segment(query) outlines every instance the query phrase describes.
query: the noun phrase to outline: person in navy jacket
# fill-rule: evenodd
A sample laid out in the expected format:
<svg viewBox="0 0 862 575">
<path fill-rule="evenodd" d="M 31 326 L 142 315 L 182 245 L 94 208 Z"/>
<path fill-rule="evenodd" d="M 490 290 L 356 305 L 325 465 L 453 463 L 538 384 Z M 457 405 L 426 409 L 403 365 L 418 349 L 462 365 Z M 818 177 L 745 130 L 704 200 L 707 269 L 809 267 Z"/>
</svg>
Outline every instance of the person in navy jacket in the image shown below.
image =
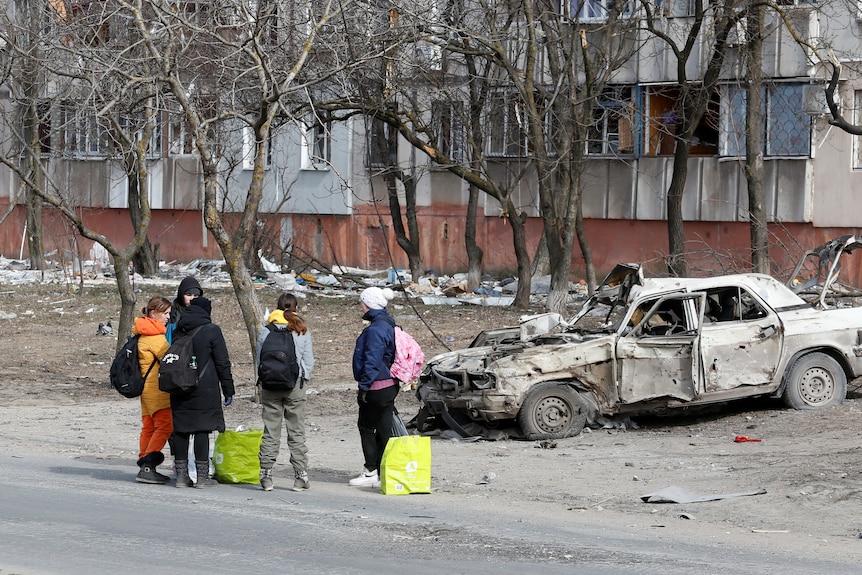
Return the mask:
<svg viewBox="0 0 862 575">
<path fill-rule="evenodd" d="M 369 287 L 360 294 L 360 302 L 364 320 L 369 322 L 357 339 L 352 364 L 354 378 L 358 383 L 357 398 L 359 407 L 358 427 L 365 463 L 362 473 L 348 482 L 353 486 L 380 487 L 379 470 L 383 452 L 391 435 L 395 401 L 400 387 L 389 371 L 395 355 L 395 320 L 387 313 L 386 306 L 394 297 L 394 293 L 390 288 Z"/>
</svg>

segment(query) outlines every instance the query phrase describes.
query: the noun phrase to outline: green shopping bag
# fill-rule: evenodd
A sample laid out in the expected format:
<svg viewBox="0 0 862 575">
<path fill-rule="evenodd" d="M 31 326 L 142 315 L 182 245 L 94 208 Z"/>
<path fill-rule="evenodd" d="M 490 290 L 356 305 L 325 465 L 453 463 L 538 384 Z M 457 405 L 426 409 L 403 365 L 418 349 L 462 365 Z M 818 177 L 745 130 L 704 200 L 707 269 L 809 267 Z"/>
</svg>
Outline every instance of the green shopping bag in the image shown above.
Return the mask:
<svg viewBox="0 0 862 575">
<path fill-rule="evenodd" d="M 228 430 L 219 433 L 214 444 L 213 459 L 215 470 L 215 479 L 220 483 L 244 483 L 255 484 L 259 482 L 260 465 L 258 455 L 264 429 L 253 428 L 246 430 Z"/>
<path fill-rule="evenodd" d="M 431 493 L 431 446 L 429 437 L 413 435 L 389 438 L 382 459 L 380 473 L 381 493 L 388 495 L 404 495 L 414 493 Z"/>
</svg>

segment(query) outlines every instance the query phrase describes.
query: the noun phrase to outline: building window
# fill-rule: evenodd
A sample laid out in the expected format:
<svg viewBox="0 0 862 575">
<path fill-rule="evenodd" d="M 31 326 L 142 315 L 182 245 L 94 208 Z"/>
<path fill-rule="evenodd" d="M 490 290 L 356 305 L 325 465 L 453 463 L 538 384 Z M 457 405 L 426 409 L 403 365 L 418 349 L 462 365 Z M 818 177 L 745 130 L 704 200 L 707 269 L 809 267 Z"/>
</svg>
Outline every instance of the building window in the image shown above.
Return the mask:
<svg viewBox="0 0 862 575">
<path fill-rule="evenodd" d="M 38 137 L 40 150 L 40 154 L 47 157 L 52 152 L 51 141 L 52 122 L 51 117 L 52 110 L 50 101 L 42 101 L 37 104 L 36 110 L 38 126 Z"/>
<path fill-rule="evenodd" d="M 92 110 L 73 102 L 68 102 L 63 106 L 64 136 L 64 152 L 75 156 L 92 157 L 103 157 L 109 155 L 112 150 L 106 119 L 95 116 Z"/>
<path fill-rule="evenodd" d="M 175 113 L 170 116 L 170 120 L 168 126 L 168 152 L 169 156 L 188 155 L 192 154 L 194 149 L 192 137 L 188 129 L 184 120 L 184 116 L 180 113 Z"/>
<path fill-rule="evenodd" d="M 368 142 L 368 160 L 370 168 L 376 168 L 380 169 L 395 165 L 397 158 L 397 132 L 388 124 L 376 118 L 369 118 L 367 122 L 368 132 L 367 140 Z"/>
<path fill-rule="evenodd" d="M 515 92 L 505 91 L 491 92 L 487 123 L 489 135 L 488 155 L 502 157 L 527 157 L 527 129 L 523 106 Z"/>
<path fill-rule="evenodd" d="M 593 107 L 592 119 L 587 138 L 587 154 L 596 155 L 634 154 L 635 146 L 634 126 L 635 108 L 632 97 L 632 88 L 628 86 L 613 86 L 605 89 L 597 99 Z"/>
<path fill-rule="evenodd" d="M 680 92 L 678 86 L 651 86 L 646 89 L 645 152 L 646 156 L 670 156 L 674 154 L 678 135 L 677 131 L 680 121 L 679 111 L 680 107 Z M 710 98 L 706 110 L 694 131 L 688 143 L 689 154 L 695 156 L 709 156 L 718 154 L 720 105 L 717 91 Z"/>
<path fill-rule="evenodd" d="M 302 163 L 303 167 L 317 169 L 328 166 L 331 161 L 332 127 L 331 122 L 326 122 L 316 116 L 311 124 L 304 127 Z"/>
<path fill-rule="evenodd" d="M 764 88 L 764 153 L 766 157 L 810 157 L 811 120 L 804 112 L 804 85 L 800 83 L 781 83 Z M 727 86 L 721 108 L 721 156 L 740 157 L 746 155 L 746 129 L 745 124 L 747 96 L 747 89 L 737 86 Z"/>
<path fill-rule="evenodd" d="M 853 147 L 853 169 L 858 170 L 862 170 L 862 136 L 856 135 L 852 137 Z M 862 125 L 862 90 L 856 90 L 854 93 L 854 124 L 858 125 Z"/>
<path fill-rule="evenodd" d="M 811 124 L 810 117 L 803 112 L 803 85 L 796 83 L 784 83 L 771 86 L 767 89 L 766 116 L 766 156 L 773 156 L 806 157 L 810 156 L 810 132 Z"/>
<path fill-rule="evenodd" d="M 638 0 L 566 0 L 563 6 L 563 11 L 565 16 L 571 19 L 583 22 L 602 22 L 606 21 L 613 15 L 620 17 L 630 17 L 634 15 L 638 5 Z M 670 0 L 662 0 L 666 2 Z"/>
<path fill-rule="evenodd" d="M 437 146 L 443 156 L 454 162 L 459 163 L 464 160 L 464 143 L 465 139 L 463 117 L 463 107 L 460 103 L 442 102 L 434 102 L 433 107 L 434 128 L 437 135 Z"/>
<path fill-rule="evenodd" d="M 655 0 L 654 14 L 671 17 L 686 17 L 695 15 L 696 0 Z"/>
<path fill-rule="evenodd" d="M 253 170 L 255 158 L 255 137 L 253 127 L 245 126 L 242 131 L 243 140 L 242 144 L 242 170 Z M 271 132 L 267 141 L 264 163 L 264 168 L 267 169 L 271 167 L 272 157 L 272 137 Z"/>
<path fill-rule="evenodd" d="M 152 117 L 152 129 L 146 151 L 146 156 L 151 159 L 162 157 L 163 151 L 163 119 L 161 113 L 155 113 Z M 140 141 L 143 136 L 143 132 L 146 120 L 145 114 L 142 113 L 132 116 L 125 115 L 120 118 L 120 126 L 122 130 L 128 134 L 133 135 L 135 141 Z"/>
</svg>

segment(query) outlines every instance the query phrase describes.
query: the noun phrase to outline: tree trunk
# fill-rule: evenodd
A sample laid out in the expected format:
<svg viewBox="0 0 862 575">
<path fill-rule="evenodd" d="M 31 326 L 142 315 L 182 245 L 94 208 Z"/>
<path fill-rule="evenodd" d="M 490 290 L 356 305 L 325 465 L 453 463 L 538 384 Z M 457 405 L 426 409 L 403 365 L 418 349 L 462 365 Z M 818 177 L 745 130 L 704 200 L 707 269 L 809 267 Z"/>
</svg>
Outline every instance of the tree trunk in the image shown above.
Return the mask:
<svg viewBox="0 0 862 575">
<path fill-rule="evenodd" d="M 27 241 L 29 253 L 30 269 L 44 270 L 44 262 L 43 225 L 42 221 L 43 201 L 34 191 L 28 188 L 26 194 L 27 211 L 26 213 Z"/>
<path fill-rule="evenodd" d="M 597 281 L 591 246 L 588 242 L 584 228 L 583 221 L 581 192 L 578 191 L 577 209 L 576 216 L 575 231 L 577 235 L 578 243 L 584 262 L 585 272 L 586 276 L 585 279 L 589 296 L 594 293 L 597 286 Z"/>
<path fill-rule="evenodd" d="M 530 265 L 530 260 L 526 245 L 526 232 L 525 228 L 526 214 L 517 212 L 517 208 L 511 200 L 507 198 L 506 206 L 508 215 L 508 221 L 512 227 L 513 237 L 513 243 L 517 264 L 517 271 L 518 287 L 513 306 L 520 308 L 527 308 L 530 303 L 531 284 Z"/>
<path fill-rule="evenodd" d="M 480 191 L 473 185 L 470 184 L 465 226 L 465 247 L 468 258 L 467 281 L 467 289 L 471 292 L 480 286 L 481 282 L 481 278 L 483 257 L 483 252 L 476 241 L 478 200 Z"/>
<path fill-rule="evenodd" d="M 126 335 L 131 334 L 134 320 L 137 310 L 136 301 L 136 297 L 131 279 L 128 272 L 129 258 L 124 255 L 114 254 L 113 261 L 114 272 L 117 284 L 117 289 L 120 297 L 121 305 L 119 323 L 116 327 L 117 339 L 117 352 L 126 341 Z"/>
<path fill-rule="evenodd" d="M 539 240 L 533 259 L 531 268 L 533 277 L 548 275 L 551 273 L 551 266 L 546 239 L 545 238 L 546 231 L 543 229 L 542 234 Z"/>
<path fill-rule="evenodd" d="M 748 81 L 746 120 L 746 153 L 745 170 L 748 190 L 749 224 L 751 243 L 751 263 L 754 272 L 768 274 L 770 270 L 768 236 L 767 225 L 763 197 L 763 147 L 762 124 L 763 120 L 762 91 L 763 86 L 762 67 L 762 27 L 764 7 L 759 6 L 752 8 L 748 23 L 749 42 L 747 46 L 748 55 L 747 62 Z"/>
<path fill-rule="evenodd" d="M 135 154 L 126 154 L 125 166 L 128 185 L 128 203 L 131 222 L 136 233 L 140 232 L 143 213 L 141 206 L 140 188 L 139 184 L 137 163 Z M 135 271 L 144 276 L 155 276 L 158 272 L 158 261 L 156 251 L 150 244 L 149 239 L 145 236 L 143 244 L 133 256 L 132 260 L 134 264 Z"/>
<path fill-rule="evenodd" d="M 221 250 L 240 310 L 245 323 L 252 353 L 256 352 L 257 335 L 263 320 L 263 311 L 260 305 L 249 268 L 244 256 L 246 243 L 247 232 L 242 224 L 237 227 L 232 237 L 227 232 L 216 207 L 217 192 L 219 188 L 217 171 L 204 167 L 204 187 L 205 191 L 204 216 L 205 225 L 213 235 Z"/>
<path fill-rule="evenodd" d="M 415 209 L 415 183 L 414 179 L 401 173 L 397 174 L 393 171 L 389 171 L 384 175 L 389 199 L 389 210 L 397 243 L 408 257 L 408 263 L 412 277 L 419 278 L 424 272 L 419 246 L 419 235 Z M 405 192 L 406 213 L 409 235 L 403 224 L 400 204 L 397 193 L 397 180 L 402 182 Z M 394 170 L 398 168 L 389 168 Z"/>
<path fill-rule="evenodd" d="M 671 181 L 667 194 L 667 221 L 669 246 L 668 269 L 671 275 L 678 277 L 687 277 L 687 263 L 685 259 L 685 242 L 682 203 L 685 184 L 687 177 L 687 163 L 689 155 L 688 151 L 687 138 L 677 137 L 675 144 L 674 162 Z"/>
</svg>

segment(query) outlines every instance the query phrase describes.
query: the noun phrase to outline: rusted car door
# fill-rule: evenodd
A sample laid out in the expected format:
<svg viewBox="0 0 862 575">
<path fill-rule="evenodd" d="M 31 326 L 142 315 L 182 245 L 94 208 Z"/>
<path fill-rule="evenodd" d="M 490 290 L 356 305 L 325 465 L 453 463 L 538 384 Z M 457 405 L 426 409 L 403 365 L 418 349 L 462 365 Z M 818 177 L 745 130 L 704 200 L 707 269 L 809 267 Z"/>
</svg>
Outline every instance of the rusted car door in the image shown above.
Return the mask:
<svg viewBox="0 0 862 575">
<path fill-rule="evenodd" d="M 710 321 L 707 316 L 701 333 L 701 351 L 704 369 L 703 386 L 698 392 L 705 393 L 728 390 L 740 387 L 766 384 L 773 381 L 782 350 L 783 334 L 777 314 L 768 306 L 743 287 L 729 286 L 725 289 L 717 290 L 716 295 L 721 295 L 723 313 Z"/>
<path fill-rule="evenodd" d="M 704 293 L 686 294 L 679 293 L 640 303 L 631 313 L 629 323 L 634 325 L 617 340 L 616 355 L 619 396 L 622 403 L 633 403 L 661 397 L 670 397 L 685 401 L 695 398 L 700 379 L 699 326 L 705 299 Z"/>
</svg>

